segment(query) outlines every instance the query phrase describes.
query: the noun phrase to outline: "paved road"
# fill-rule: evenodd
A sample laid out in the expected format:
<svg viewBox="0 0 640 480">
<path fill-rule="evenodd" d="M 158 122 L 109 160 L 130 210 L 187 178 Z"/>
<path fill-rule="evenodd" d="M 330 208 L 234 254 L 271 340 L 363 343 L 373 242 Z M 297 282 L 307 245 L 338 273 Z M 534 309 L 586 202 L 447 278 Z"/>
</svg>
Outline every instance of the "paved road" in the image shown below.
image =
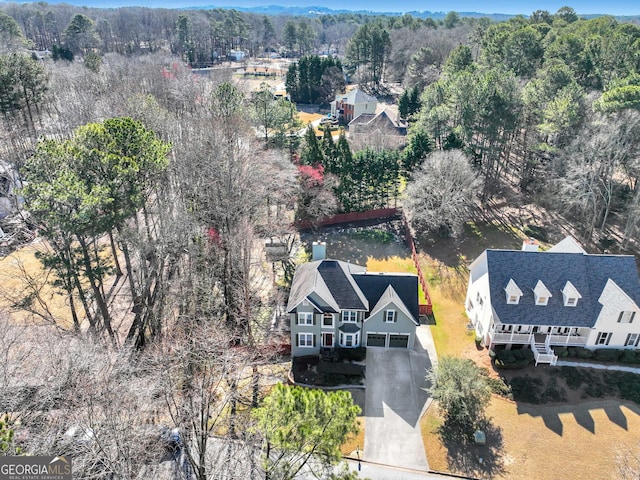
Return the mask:
<svg viewBox="0 0 640 480">
<path fill-rule="evenodd" d="M 416 471 L 410 471 L 382 465 L 363 463 L 360 464 L 360 469 L 358 469 L 358 462 L 352 461 L 347 461 L 350 470 L 359 472 L 359 478 L 375 480 L 446 480 L 448 479 L 459 480 L 464 477 Z"/>
<path fill-rule="evenodd" d="M 369 462 L 424 471 L 429 470 L 420 431 L 419 420 L 428 399 L 425 376 L 426 371 L 430 366 L 429 358 L 424 348 L 417 344 L 416 352 L 397 349 L 368 349 L 367 354 L 367 368 L 365 412 L 366 421 L 363 459 Z"/>
</svg>

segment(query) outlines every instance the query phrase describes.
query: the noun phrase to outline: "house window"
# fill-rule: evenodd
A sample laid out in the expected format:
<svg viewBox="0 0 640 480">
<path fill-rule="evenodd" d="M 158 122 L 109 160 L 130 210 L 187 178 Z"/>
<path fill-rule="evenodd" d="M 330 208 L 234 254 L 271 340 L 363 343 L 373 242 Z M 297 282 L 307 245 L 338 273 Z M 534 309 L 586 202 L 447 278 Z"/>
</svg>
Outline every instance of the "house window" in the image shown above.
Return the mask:
<svg viewBox="0 0 640 480">
<path fill-rule="evenodd" d="M 385 322 L 388 323 L 394 323 L 396 320 L 396 311 L 394 310 L 386 310 L 385 315 Z"/>
<path fill-rule="evenodd" d="M 508 303 L 511 304 L 515 304 L 519 303 L 518 301 L 518 297 L 515 295 L 511 295 L 510 297 L 509 295 Z"/>
<path fill-rule="evenodd" d="M 596 344 L 599 345 L 608 345 L 612 334 L 611 332 L 599 332 L 596 340 Z"/>
<path fill-rule="evenodd" d="M 349 322 L 354 323 L 352 322 L 357 322 L 357 312 L 355 311 L 350 311 L 346 310 L 342 312 L 342 322 Z"/>
<path fill-rule="evenodd" d="M 298 313 L 298 325 L 313 325 L 313 313 L 310 313 L 305 312 L 301 313 Z"/>
<path fill-rule="evenodd" d="M 565 305 L 568 306 L 575 306 L 577 301 L 577 298 L 567 298 L 566 301 Z"/>
<path fill-rule="evenodd" d="M 473 303 L 471 299 L 469 299 L 467 305 L 467 310 L 472 310 L 474 307 Z"/>
<path fill-rule="evenodd" d="M 539 305 L 546 305 L 547 303 L 547 297 L 541 296 L 537 298 L 537 302 L 535 302 Z"/>
<path fill-rule="evenodd" d="M 628 311 L 624 311 L 619 314 L 618 323 L 632 323 L 635 316 L 635 312 Z"/>
<path fill-rule="evenodd" d="M 333 327 L 334 325 L 333 314 L 329 313 L 325 313 L 323 316 L 323 321 L 322 326 L 325 327 Z"/>
<path fill-rule="evenodd" d="M 630 346 L 637 347 L 640 339 L 640 334 L 636 333 L 632 333 L 627 335 L 627 338 L 625 342 L 625 346 Z"/>
<path fill-rule="evenodd" d="M 310 333 L 298 333 L 298 346 L 306 348 L 310 348 L 314 347 L 315 342 L 315 338 L 314 334 Z"/>
<path fill-rule="evenodd" d="M 359 332 L 355 333 L 346 333 L 340 332 L 340 345 L 347 348 L 356 347 L 359 345 L 359 339 L 360 335 Z"/>
<path fill-rule="evenodd" d="M 476 300 L 480 307 L 481 306 L 483 305 L 483 301 L 481 296 L 479 291 L 477 294 Z"/>
</svg>

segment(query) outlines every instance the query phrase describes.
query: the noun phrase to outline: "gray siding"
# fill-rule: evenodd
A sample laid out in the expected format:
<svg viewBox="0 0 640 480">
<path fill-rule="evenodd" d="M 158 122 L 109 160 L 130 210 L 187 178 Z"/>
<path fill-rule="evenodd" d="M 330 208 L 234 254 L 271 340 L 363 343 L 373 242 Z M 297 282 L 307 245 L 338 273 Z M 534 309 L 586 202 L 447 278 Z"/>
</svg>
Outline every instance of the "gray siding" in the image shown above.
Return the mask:
<svg viewBox="0 0 640 480">
<path fill-rule="evenodd" d="M 301 304 L 298 307 L 296 313 L 291 313 L 291 340 L 292 356 L 301 356 L 318 354 L 320 350 L 321 340 L 320 332 L 321 328 L 322 314 L 317 314 L 317 313 L 312 305 L 305 306 Z M 306 347 L 297 345 L 298 333 L 312 334 L 316 345 L 313 347 Z M 298 313 L 313 313 L 315 325 L 297 325 Z"/>
<path fill-rule="evenodd" d="M 366 346 L 367 333 L 409 334 L 408 348 L 413 349 L 415 339 L 416 325 L 413 320 L 405 314 L 391 302 L 388 307 L 372 316 L 369 317 L 364 323 L 362 344 Z M 385 322 L 386 310 L 396 310 L 396 322 L 392 323 Z"/>
</svg>

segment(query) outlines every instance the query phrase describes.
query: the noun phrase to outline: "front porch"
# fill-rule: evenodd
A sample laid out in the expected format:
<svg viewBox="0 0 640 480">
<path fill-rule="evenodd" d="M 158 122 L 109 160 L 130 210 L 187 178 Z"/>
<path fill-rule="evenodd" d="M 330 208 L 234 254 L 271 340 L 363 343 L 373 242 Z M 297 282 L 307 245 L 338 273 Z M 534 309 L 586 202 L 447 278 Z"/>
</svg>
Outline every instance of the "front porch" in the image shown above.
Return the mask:
<svg viewBox="0 0 640 480">
<path fill-rule="evenodd" d="M 537 337 L 542 341 L 537 343 L 544 343 L 550 346 L 579 346 L 584 347 L 587 343 L 589 336 L 581 332 L 562 334 L 532 333 L 504 332 L 489 332 L 489 347 L 499 344 L 515 344 L 530 345 Z"/>
<path fill-rule="evenodd" d="M 502 331 L 500 332 L 493 330 L 488 331 L 488 345 L 490 349 L 497 345 L 506 345 L 507 349 L 514 345 L 520 345 L 529 347 L 533 351 L 536 366 L 541 363 L 555 365 L 559 357 L 554 352 L 553 347 L 584 347 L 587 343 L 589 334 L 589 330 L 572 327 L 568 327 L 508 326 L 503 325 L 497 328 L 508 329 L 512 331 Z"/>
</svg>

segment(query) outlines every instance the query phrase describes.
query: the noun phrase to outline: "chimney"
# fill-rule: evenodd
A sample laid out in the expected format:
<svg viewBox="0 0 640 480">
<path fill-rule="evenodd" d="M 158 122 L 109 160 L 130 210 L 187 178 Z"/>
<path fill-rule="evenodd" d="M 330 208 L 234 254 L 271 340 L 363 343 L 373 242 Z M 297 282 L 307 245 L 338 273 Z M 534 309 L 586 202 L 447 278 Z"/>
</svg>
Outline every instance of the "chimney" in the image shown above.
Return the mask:
<svg viewBox="0 0 640 480">
<path fill-rule="evenodd" d="M 530 237 L 523 242 L 522 251 L 533 252 L 537 252 L 539 248 L 539 244 L 538 241 Z"/>
<path fill-rule="evenodd" d="M 312 261 L 322 260 L 326 259 L 326 242 L 316 241 L 312 243 Z"/>
</svg>

